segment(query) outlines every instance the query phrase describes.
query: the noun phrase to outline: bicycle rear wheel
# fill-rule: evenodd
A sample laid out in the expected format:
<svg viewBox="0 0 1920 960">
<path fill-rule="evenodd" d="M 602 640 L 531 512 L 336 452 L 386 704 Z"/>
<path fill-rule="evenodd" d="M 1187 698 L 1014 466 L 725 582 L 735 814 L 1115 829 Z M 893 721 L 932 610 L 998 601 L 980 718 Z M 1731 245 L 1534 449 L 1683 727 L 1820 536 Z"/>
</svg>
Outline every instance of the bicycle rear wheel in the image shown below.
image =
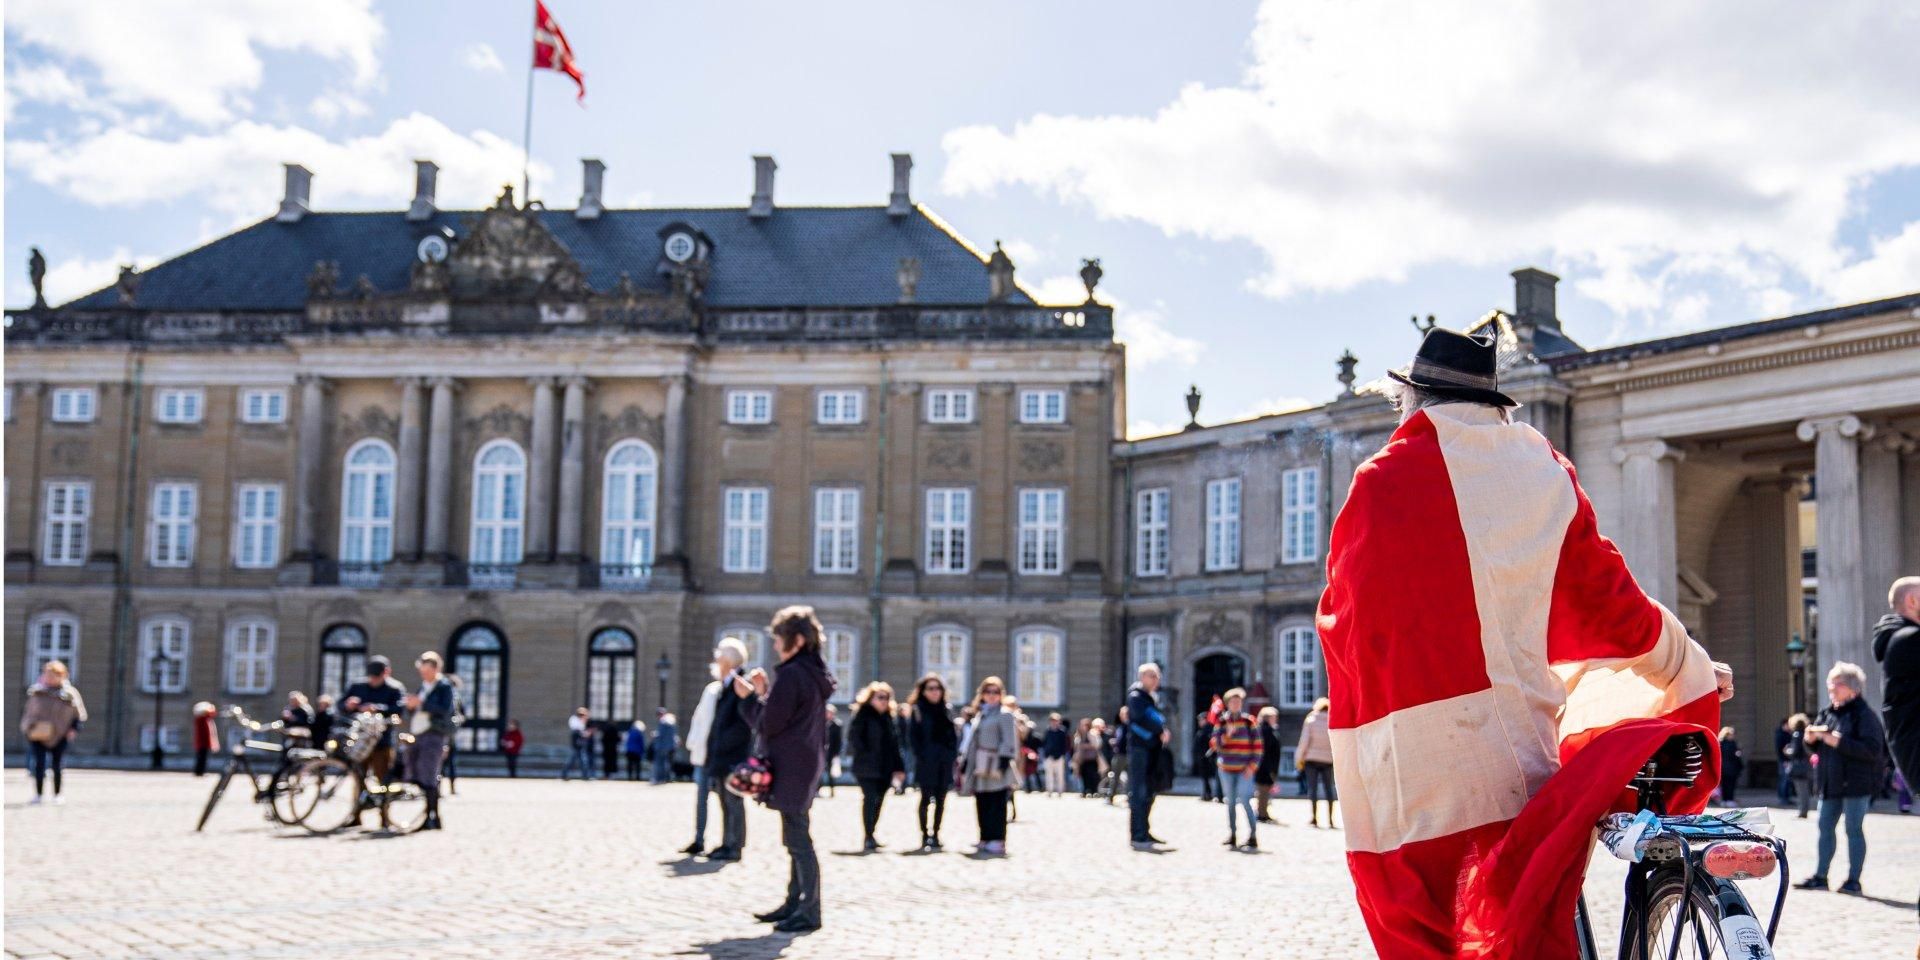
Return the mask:
<svg viewBox="0 0 1920 960">
<path fill-rule="evenodd" d="M 411 782 L 401 782 L 388 785 L 384 806 L 386 827 L 391 832 L 405 834 L 417 831 L 424 825 L 427 815 L 425 793 L 418 785 Z"/>
<path fill-rule="evenodd" d="M 308 761 L 295 768 L 289 776 L 287 789 L 294 798 L 293 804 L 306 810 L 297 822 L 305 829 L 315 834 L 328 834 L 341 829 L 353 822 L 360 810 L 360 779 L 349 764 L 337 758 L 328 757 Z"/>
<path fill-rule="evenodd" d="M 1644 946 L 1635 939 L 1622 954 L 1630 960 L 1666 960 L 1671 957 L 1693 960 L 1732 960 L 1735 956 L 1725 945 L 1720 924 L 1720 908 L 1711 890 L 1696 878 L 1690 885 L 1677 870 L 1664 873 L 1650 880 L 1647 904 L 1647 937 Z M 1623 936 L 1632 938 L 1638 927 L 1639 909 L 1630 903 L 1623 926 Z"/>
</svg>

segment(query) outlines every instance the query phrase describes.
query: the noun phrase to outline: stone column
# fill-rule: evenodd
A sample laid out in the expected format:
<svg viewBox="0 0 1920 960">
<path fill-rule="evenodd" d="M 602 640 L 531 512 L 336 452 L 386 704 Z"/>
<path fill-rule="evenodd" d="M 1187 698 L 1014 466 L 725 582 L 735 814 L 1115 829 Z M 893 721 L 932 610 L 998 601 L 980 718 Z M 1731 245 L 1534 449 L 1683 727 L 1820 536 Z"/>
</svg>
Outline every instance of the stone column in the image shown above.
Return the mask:
<svg viewBox="0 0 1920 960">
<path fill-rule="evenodd" d="M 1613 458 L 1623 471 L 1621 550 L 1642 590 L 1677 614 L 1678 604 L 1675 468 L 1685 454 L 1660 439 L 1624 443 L 1613 450 Z"/>
<path fill-rule="evenodd" d="M 1817 691 L 1828 670 L 1836 661 L 1850 661 L 1870 671 L 1869 691 L 1877 690 L 1868 632 L 1869 622 L 1862 562 L 1863 520 L 1860 479 L 1860 446 L 1872 433 L 1856 416 L 1850 414 L 1804 420 L 1795 431 L 1801 440 L 1815 442 L 1815 498 L 1817 538 L 1817 673 L 1810 682 Z"/>
<path fill-rule="evenodd" d="M 424 452 L 424 380 L 419 377 L 406 377 L 399 381 L 402 393 L 394 517 L 395 525 L 394 550 L 397 560 L 418 561 L 420 550 L 420 517 L 422 456 Z"/>
<path fill-rule="evenodd" d="M 665 413 L 663 462 L 661 472 L 663 482 L 660 507 L 658 556 L 662 559 L 673 558 L 684 559 L 684 527 L 687 443 L 686 409 L 687 379 L 683 374 L 669 378 Z"/>
<path fill-rule="evenodd" d="M 1860 490 L 1862 518 L 1862 601 L 1864 613 L 1861 628 L 1864 633 L 1869 623 L 1885 612 L 1885 598 L 1892 581 L 1907 572 L 1902 569 L 1903 537 L 1909 524 L 1920 522 L 1920 517 L 1905 515 L 1902 462 L 1906 452 L 1912 449 L 1912 442 L 1897 432 L 1883 431 L 1860 449 Z M 1860 663 L 1869 672 L 1869 693 L 1878 697 L 1880 670 L 1870 658 Z"/>
<path fill-rule="evenodd" d="M 532 411 L 530 467 L 527 488 L 527 517 L 526 554 L 529 560 L 536 562 L 550 561 L 552 557 L 553 480 L 555 467 L 555 393 L 556 377 L 544 376 L 529 379 L 534 391 Z"/>
<path fill-rule="evenodd" d="M 430 416 L 430 432 L 427 447 L 427 482 L 425 515 L 424 552 L 431 559 L 446 559 L 449 554 L 454 408 L 457 383 L 452 378 L 440 377 L 430 381 L 432 392 Z"/>
<path fill-rule="evenodd" d="M 298 379 L 301 389 L 301 408 L 298 426 L 295 481 L 298 492 L 295 501 L 295 528 L 293 556 L 297 559 L 311 560 L 318 554 L 318 516 L 319 502 L 324 481 L 323 470 L 326 449 L 327 401 L 330 385 L 324 378 L 314 375 L 300 375 Z"/>
<path fill-rule="evenodd" d="M 584 376 L 573 376 L 566 379 L 562 408 L 561 449 L 558 500 L 558 527 L 555 538 L 557 554 L 562 561 L 577 562 L 585 555 L 582 549 L 583 528 L 585 433 L 585 400 L 592 383 Z"/>
</svg>

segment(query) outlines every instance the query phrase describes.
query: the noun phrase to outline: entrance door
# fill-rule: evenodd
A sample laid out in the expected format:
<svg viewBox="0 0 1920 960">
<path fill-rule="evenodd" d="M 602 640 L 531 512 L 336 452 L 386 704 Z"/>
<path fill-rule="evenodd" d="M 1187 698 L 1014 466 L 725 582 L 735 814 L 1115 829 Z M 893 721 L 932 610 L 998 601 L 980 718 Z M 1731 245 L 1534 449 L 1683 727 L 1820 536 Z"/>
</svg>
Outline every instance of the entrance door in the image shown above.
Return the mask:
<svg viewBox="0 0 1920 960">
<path fill-rule="evenodd" d="M 505 664 L 507 647 L 504 637 L 490 625 L 476 624 L 461 629 L 453 639 L 449 653 L 453 673 L 461 683 L 460 693 L 466 708 L 466 720 L 456 733 L 455 742 L 459 750 L 490 752 L 497 749 L 499 735 L 503 728 L 507 697 Z"/>
<path fill-rule="evenodd" d="M 1189 713 L 1196 715 L 1208 709 L 1214 697 L 1236 687 L 1245 687 L 1246 663 L 1244 658 L 1232 653 L 1216 653 L 1201 658 L 1194 663 L 1193 697 Z"/>
</svg>

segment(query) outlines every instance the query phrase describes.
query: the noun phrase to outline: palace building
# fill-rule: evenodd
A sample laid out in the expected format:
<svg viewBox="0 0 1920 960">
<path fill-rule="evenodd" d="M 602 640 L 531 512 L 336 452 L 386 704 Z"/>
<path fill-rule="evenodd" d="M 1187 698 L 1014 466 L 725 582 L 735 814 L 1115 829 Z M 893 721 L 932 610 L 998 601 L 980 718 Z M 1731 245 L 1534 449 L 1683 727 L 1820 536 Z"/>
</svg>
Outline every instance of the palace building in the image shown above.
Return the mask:
<svg viewBox="0 0 1920 960">
<path fill-rule="evenodd" d="M 69 660 L 94 712 L 80 749 L 116 754 L 176 743 L 195 699 L 275 714 L 288 691 L 337 692 L 377 652 L 405 667 L 420 650 L 442 651 L 472 705 L 461 746 L 486 752 L 509 717 L 523 720 L 533 755 L 559 751 L 574 706 L 615 721 L 691 710 L 716 640 L 737 635 L 766 662 L 765 622 L 779 605 L 805 601 L 819 608 L 842 702 L 874 678 L 903 688 L 933 670 L 959 691 L 999 674 L 1032 714 L 1111 715 L 1140 662 L 1161 663 L 1183 758 L 1195 713 L 1233 685 L 1282 710 L 1285 741 L 1326 686 L 1314 626 L 1329 530 L 1354 470 L 1390 437 L 1398 418 L 1381 400 L 1355 393 L 1352 355 L 1338 359 L 1340 392 L 1324 405 L 1235 423 L 1192 425 L 1172 435 L 1126 440 L 1124 354 L 1089 260 L 1083 304 L 1039 305 L 1018 284 L 1005 251 L 976 249 L 909 196 L 911 159 L 897 154 L 886 204 L 837 208 L 776 205 L 773 159 L 757 156 L 750 204 L 724 209 L 607 209 L 600 161 L 584 161 L 581 201 L 571 210 L 516 205 L 510 191 L 484 211 L 439 210 L 432 163 L 419 162 L 412 204 L 389 213 L 310 210 L 310 174 L 292 165 L 275 215 L 73 302 L 6 314 L 6 676 L 18 687 L 48 658 Z M 1467 325 L 1499 336 L 1503 389 L 1577 467 L 1600 518 L 1641 582 L 1737 673 L 1727 719 L 1755 743 L 1790 710 L 1816 705 L 1825 668 L 1843 658 L 1873 668 L 1866 635 L 1893 577 L 1920 568 L 1920 294 L 1595 350 L 1556 311 L 1556 277 L 1532 268 L 1514 271 L 1514 304 Z"/>
</svg>

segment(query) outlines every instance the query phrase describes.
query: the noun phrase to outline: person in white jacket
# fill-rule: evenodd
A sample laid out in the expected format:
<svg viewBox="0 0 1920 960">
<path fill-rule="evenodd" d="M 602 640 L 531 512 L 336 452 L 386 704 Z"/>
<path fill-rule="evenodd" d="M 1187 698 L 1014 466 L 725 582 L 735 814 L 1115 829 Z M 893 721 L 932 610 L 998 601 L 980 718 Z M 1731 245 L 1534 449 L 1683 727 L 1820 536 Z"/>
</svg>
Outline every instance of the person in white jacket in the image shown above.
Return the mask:
<svg viewBox="0 0 1920 960">
<path fill-rule="evenodd" d="M 722 683 L 717 678 L 705 687 L 685 733 L 685 743 L 693 769 L 696 791 L 695 838 L 681 852 L 695 857 L 704 852 L 704 835 L 708 817 L 708 793 L 716 787 L 723 790 L 725 785 L 714 785 L 710 781 L 706 766 L 708 738 Z M 716 677 L 724 671 L 719 661 L 719 650 L 711 669 Z"/>
</svg>

